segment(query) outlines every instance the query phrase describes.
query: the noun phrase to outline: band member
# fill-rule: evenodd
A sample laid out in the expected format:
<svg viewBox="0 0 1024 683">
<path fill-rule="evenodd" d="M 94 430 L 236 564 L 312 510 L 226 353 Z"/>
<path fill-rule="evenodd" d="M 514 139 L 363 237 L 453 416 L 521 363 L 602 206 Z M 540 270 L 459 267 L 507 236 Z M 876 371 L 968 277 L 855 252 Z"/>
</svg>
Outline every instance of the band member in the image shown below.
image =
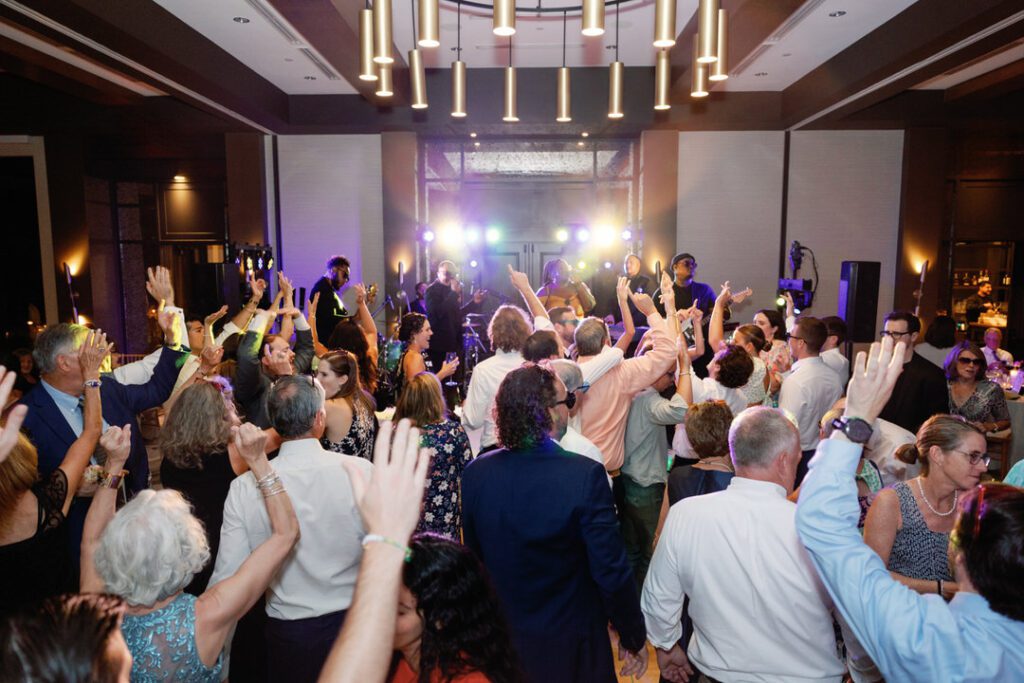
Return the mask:
<svg viewBox="0 0 1024 683">
<path fill-rule="evenodd" d="M 453 262 L 446 260 L 438 264 L 437 279 L 426 288 L 425 301 L 427 314 L 433 333 L 427 355 L 434 373 L 443 367 L 446 354 L 450 352 L 459 352 L 461 348 L 461 327 L 464 316 L 469 313 L 480 312 L 486 290 L 477 290 L 469 302 L 462 306 L 462 285 L 457 276 L 457 270 Z"/>
<path fill-rule="evenodd" d="M 427 287 L 427 282 L 417 282 L 415 288 L 416 298 L 409 304 L 410 311 L 426 315 L 427 311 L 425 298 Z"/>
<path fill-rule="evenodd" d="M 339 255 L 334 255 L 327 261 L 325 273 L 315 284 L 311 290 L 309 300 L 312 301 L 316 294 L 320 294 L 316 312 L 316 318 L 317 338 L 325 343 L 329 340 L 337 323 L 349 315 L 337 294 L 343 288 L 347 285 L 350 279 L 350 262 L 346 257 Z M 285 304 L 290 305 L 291 301 Z"/>
</svg>

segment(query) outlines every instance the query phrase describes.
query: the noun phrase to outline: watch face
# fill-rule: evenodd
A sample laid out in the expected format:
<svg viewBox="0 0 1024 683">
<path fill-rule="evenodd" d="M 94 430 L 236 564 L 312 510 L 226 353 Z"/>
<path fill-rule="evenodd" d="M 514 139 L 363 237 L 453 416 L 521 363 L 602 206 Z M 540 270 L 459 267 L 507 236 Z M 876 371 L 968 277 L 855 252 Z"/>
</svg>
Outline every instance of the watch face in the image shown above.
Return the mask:
<svg viewBox="0 0 1024 683">
<path fill-rule="evenodd" d="M 845 432 L 850 439 L 859 443 L 866 443 L 870 438 L 873 431 L 870 425 L 862 420 L 856 419 L 847 421 Z"/>
</svg>

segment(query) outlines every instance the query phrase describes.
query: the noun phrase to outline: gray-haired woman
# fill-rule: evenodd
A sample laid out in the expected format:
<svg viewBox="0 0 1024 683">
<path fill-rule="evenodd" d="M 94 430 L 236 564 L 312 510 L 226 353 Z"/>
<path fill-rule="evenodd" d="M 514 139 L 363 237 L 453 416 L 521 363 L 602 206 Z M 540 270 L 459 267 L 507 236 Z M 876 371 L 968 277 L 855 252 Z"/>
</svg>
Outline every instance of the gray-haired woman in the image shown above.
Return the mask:
<svg viewBox="0 0 1024 683">
<path fill-rule="evenodd" d="M 209 547 L 201 524 L 191 513 L 188 504 L 178 492 L 145 490 L 114 515 L 115 490 L 104 486 L 96 493 L 87 518 L 83 539 L 82 592 L 109 592 L 123 597 L 129 605 L 122 629 L 133 657 L 132 680 L 180 680 L 217 682 L 221 677 L 223 646 L 233 626 L 265 590 L 299 537 L 297 517 L 287 494 L 264 453 L 266 437 L 256 426 L 246 424 L 232 429 L 234 445 L 251 470 L 264 497 L 272 531 L 270 538 L 257 547 L 234 575 L 212 586 L 197 598 L 182 591 L 209 558 Z M 100 440 L 108 455 L 108 480 L 118 478 L 130 448 L 130 429 L 111 427 Z"/>
</svg>

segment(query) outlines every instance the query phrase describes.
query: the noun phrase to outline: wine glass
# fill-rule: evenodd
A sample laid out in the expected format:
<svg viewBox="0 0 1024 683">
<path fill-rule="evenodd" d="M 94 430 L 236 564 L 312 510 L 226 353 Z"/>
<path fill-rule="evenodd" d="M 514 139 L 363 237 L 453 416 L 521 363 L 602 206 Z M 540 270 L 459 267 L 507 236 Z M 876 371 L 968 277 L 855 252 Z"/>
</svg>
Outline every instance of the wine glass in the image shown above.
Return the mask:
<svg viewBox="0 0 1024 683">
<path fill-rule="evenodd" d="M 447 352 L 445 359 L 445 364 L 451 363 L 457 360 L 458 356 L 458 352 Z M 443 384 L 448 387 L 454 387 L 458 386 L 458 382 L 454 380 L 455 375 L 453 373 Z"/>
</svg>

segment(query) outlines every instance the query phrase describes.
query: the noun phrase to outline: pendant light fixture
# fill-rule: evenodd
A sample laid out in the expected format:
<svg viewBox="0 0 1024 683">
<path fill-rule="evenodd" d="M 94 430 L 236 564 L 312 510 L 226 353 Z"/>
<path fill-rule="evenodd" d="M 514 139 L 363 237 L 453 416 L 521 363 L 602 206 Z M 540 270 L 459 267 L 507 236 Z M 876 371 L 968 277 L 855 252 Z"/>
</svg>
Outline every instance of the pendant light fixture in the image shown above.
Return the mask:
<svg viewBox="0 0 1024 683">
<path fill-rule="evenodd" d="M 392 72 L 392 64 L 377 64 L 377 71 L 378 76 L 377 87 L 375 94 L 380 97 L 390 97 L 393 95 Z"/>
<path fill-rule="evenodd" d="M 360 31 L 359 35 L 360 47 L 360 80 L 369 81 L 376 81 L 378 77 L 375 69 L 374 58 L 374 27 L 372 10 L 367 7 L 359 11 L 360 21 Z"/>
<path fill-rule="evenodd" d="M 653 46 L 657 48 L 665 48 L 674 46 L 676 41 L 676 0 L 656 0 L 655 7 L 655 25 Z"/>
<path fill-rule="evenodd" d="M 428 106 L 425 81 L 425 74 L 421 51 L 416 46 L 407 52 L 410 78 L 411 104 L 412 109 L 426 109 Z M 411 18 L 410 29 L 412 33 L 412 45 L 417 45 L 416 16 L 416 0 L 410 0 Z"/>
<path fill-rule="evenodd" d="M 697 61 L 703 64 L 710 64 L 717 61 L 717 36 L 718 0 L 700 0 L 698 11 L 698 35 L 700 39 Z"/>
<path fill-rule="evenodd" d="M 693 51 L 693 60 L 691 66 L 692 77 L 691 82 L 691 97 L 699 98 L 708 96 L 708 65 L 699 62 L 700 38 L 699 34 L 694 36 Z"/>
<path fill-rule="evenodd" d="M 609 67 L 609 98 L 608 119 L 622 119 L 624 115 L 622 104 L 623 98 L 623 85 L 624 65 L 619 59 L 619 42 L 620 12 L 621 2 L 616 7 L 616 26 L 615 59 Z"/>
<path fill-rule="evenodd" d="M 582 0 L 582 34 L 585 36 L 599 36 L 604 34 L 605 14 L 605 9 L 604 0 Z"/>
<path fill-rule="evenodd" d="M 671 108 L 670 99 L 670 62 L 668 50 L 662 49 L 657 52 L 655 70 L 655 99 L 654 110 L 667 110 Z"/>
<path fill-rule="evenodd" d="M 392 64 L 394 60 L 391 52 L 392 40 L 392 23 L 391 0 L 374 0 L 373 6 L 374 40 L 374 54 L 373 61 L 378 64 Z"/>
<path fill-rule="evenodd" d="M 438 0 L 419 0 L 419 38 L 417 43 L 420 47 L 427 48 L 435 48 L 440 45 L 439 34 L 439 4 Z"/>
<path fill-rule="evenodd" d="M 515 0 L 494 0 L 493 11 L 493 26 L 492 30 L 495 35 L 502 36 L 510 36 L 516 33 Z"/>
<path fill-rule="evenodd" d="M 557 80 L 557 95 L 556 118 L 556 122 L 569 122 L 572 120 L 571 113 L 571 101 L 570 72 L 566 64 L 567 17 L 567 12 L 563 10 L 563 65 L 558 69 Z"/>
<path fill-rule="evenodd" d="M 457 32 L 456 61 L 452 62 L 452 95 L 451 116 L 457 118 L 466 117 L 466 64 L 461 59 L 461 0 L 457 4 Z"/>
<path fill-rule="evenodd" d="M 508 122 L 518 122 L 516 100 L 517 96 L 516 79 L 516 73 L 515 69 L 512 65 L 512 39 L 509 35 L 508 52 L 508 65 L 505 69 L 504 90 L 504 112 L 503 121 Z"/>
<path fill-rule="evenodd" d="M 717 61 L 712 64 L 709 76 L 709 81 L 725 81 L 728 77 L 728 62 L 727 58 L 728 46 L 728 24 L 727 11 L 724 9 L 719 9 L 718 13 L 717 28 Z"/>
</svg>

